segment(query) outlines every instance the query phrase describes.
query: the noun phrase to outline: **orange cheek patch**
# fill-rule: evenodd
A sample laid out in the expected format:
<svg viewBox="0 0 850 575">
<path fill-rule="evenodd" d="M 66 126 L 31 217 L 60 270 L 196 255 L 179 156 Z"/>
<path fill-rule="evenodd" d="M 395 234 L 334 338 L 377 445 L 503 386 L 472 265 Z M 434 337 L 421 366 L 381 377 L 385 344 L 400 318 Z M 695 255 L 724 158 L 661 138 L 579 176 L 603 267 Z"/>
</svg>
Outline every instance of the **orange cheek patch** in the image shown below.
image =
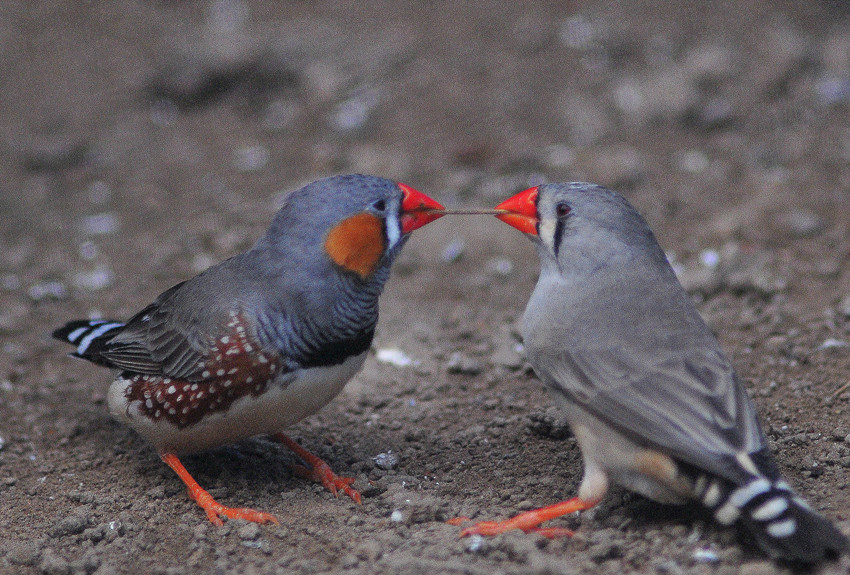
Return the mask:
<svg viewBox="0 0 850 575">
<path fill-rule="evenodd" d="M 334 262 L 345 269 L 354 272 L 364 279 L 371 275 L 375 270 L 385 250 L 385 242 L 383 232 L 383 224 L 380 219 L 369 213 L 361 213 L 344 220 L 330 230 L 325 242 L 325 250 Z"/>
</svg>

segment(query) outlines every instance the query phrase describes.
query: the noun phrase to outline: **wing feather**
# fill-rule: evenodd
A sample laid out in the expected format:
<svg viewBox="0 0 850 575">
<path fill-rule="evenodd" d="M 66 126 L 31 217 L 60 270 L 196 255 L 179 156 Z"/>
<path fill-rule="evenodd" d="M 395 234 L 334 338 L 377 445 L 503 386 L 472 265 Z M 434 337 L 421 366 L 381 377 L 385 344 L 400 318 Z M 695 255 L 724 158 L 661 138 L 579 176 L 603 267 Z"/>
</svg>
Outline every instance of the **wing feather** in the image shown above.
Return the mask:
<svg viewBox="0 0 850 575">
<path fill-rule="evenodd" d="M 563 349 L 556 360 L 532 361 L 535 366 L 552 366 L 541 370 L 540 375 L 546 383 L 615 428 L 647 446 L 661 449 L 675 458 L 736 481 L 740 473 L 739 467 L 730 463 L 737 451 L 752 453 L 763 449 L 766 445 L 749 398 L 725 356 L 718 350 L 696 351 L 668 361 L 650 363 L 638 361 L 622 348 L 608 347 L 604 349 Z"/>
<path fill-rule="evenodd" d="M 152 303 L 129 320 L 123 330 L 107 344 L 101 354 L 113 367 L 143 374 L 158 375 L 181 379 L 199 379 L 206 356 L 203 344 L 191 322 L 184 322 L 174 317 L 173 310 L 176 297 L 185 281 L 165 291 Z"/>
</svg>

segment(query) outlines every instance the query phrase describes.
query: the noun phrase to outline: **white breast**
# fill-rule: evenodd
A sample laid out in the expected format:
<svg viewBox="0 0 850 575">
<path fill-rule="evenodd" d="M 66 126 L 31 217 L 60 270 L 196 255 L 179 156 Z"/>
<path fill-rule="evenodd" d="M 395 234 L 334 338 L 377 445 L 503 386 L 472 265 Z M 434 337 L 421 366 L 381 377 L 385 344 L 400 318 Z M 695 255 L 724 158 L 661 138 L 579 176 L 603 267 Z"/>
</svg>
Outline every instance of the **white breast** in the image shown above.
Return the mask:
<svg viewBox="0 0 850 575">
<path fill-rule="evenodd" d="M 111 384 L 108 395 L 109 410 L 115 418 L 127 424 L 153 444 L 159 452 L 170 452 L 178 455 L 195 452 L 258 435 L 280 431 L 314 413 L 332 400 L 361 368 L 368 352 L 350 358 L 335 366 L 304 369 L 283 375 L 269 386 L 265 393 L 257 397 L 245 396 L 238 399 L 225 411 L 215 412 L 196 423 L 181 429 L 167 420 L 153 421 L 141 412 L 139 402 L 127 402 L 125 391 L 130 381 L 119 377 Z"/>
</svg>

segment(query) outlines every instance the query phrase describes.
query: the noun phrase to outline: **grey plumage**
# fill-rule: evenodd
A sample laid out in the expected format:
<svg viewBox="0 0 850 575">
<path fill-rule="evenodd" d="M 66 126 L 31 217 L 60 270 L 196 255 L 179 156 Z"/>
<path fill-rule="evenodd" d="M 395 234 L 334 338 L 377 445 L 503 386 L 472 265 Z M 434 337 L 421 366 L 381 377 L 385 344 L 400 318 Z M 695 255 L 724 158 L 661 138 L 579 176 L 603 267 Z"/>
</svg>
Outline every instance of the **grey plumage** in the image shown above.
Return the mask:
<svg viewBox="0 0 850 575">
<path fill-rule="evenodd" d="M 601 496 L 609 479 L 661 501 L 679 502 L 692 498 L 700 499 L 726 525 L 740 520 L 769 554 L 792 560 L 817 561 L 830 552 L 848 551 L 848 540 L 826 520 L 814 512 L 780 480 L 751 401 L 720 346 L 681 285 L 645 221 L 625 199 L 606 188 L 584 183 L 542 185 L 536 191 L 537 233 L 530 235 L 540 255 L 541 275 L 523 316 L 522 333 L 528 358 L 538 375 L 560 400 L 577 435 L 585 459 L 586 473 L 579 496 Z M 631 462 L 649 453 L 663 454 L 676 464 L 675 475 L 650 472 Z M 609 439 L 616 448 L 604 446 Z"/>
<path fill-rule="evenodd" d="M 442 216 L 442 206 L 409 186 L 373 176 L 353 175 L 322 179 L 289 194 L 265 235 L 250 249 L 166 291 L 127 322 L 75 320 L 56 330 L 52 336 L 77 346 L 73 355 L 113 369 L 115 376 L 106 400 L 113 416 L 131 426 L 154 445 L 162 458 L 186 483 L 190 496 L 204 508 L 210 521 L 220 526 L 223 517 L 265 522 L 277 520 L 266 512 L 222 506 L 202 489 L 183 466 L 178 456 L 261 434 L 272 433 L 310 465 L 309 474 L 333 492 L 342 491 L 359 503 L 361 495 L 349 486 L 354 479 L 336 477 L 325 463 L 282 434 L 282 429 L 316 412 L 334 398 L 365 361 L 378 319 L 378 301 L 392 263 L 410 232 Z"/>
<path fill-rule="evenodd" d="M 330 265 L 316 265 L 328 259 L 323 247 L 324 235 L 316 232 L 349 215 L 365 209 L 375 201 L 385 200 L 387 211 L 400 211 L 401 194 L 395 183 L 381 178 L 365 176 L 340 176 L 318 181 L 294 192 L 287 197 L 266 234 L 247 252 L 233 257 L 168 290 L 97 346 L 87 349 L 86 358 L 117 369 L 195 381 L 201 379 L 204 360 L 210 349 L 210 339 L 222 332 L 231 312 L 237 310 L 256 331 L 253 335 L 268 352 L 278 353 L 291 370 L 311 362 L 331 342 L 370 336 L 378 320 L 378 300 L 393 260 L 403 244 L 402 238 L 387 251 L 375 273 L 365 280 L 349 274 L 340 274 Z M 310 214 L 310 226 L 291 226 L 292 222 L 305 221 L 295 213 Z"/>
</svg>

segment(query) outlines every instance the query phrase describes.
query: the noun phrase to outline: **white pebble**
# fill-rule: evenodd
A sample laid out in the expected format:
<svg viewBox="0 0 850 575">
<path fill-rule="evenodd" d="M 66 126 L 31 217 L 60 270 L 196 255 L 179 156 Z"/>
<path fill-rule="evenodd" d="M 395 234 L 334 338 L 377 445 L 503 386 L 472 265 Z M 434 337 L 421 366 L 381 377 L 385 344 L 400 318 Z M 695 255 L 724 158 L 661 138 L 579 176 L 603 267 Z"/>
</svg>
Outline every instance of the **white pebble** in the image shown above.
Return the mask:
<svg viewBox="0 0 850 575">
<path fill-rule="evenodd" d="M 105 235 L 115 233 L 119 228 L 119 219 L 115 214 L 108 212 L 87 216 L 83 218 L 81 226 L 85 234 L 92 235 Z"/>
<path fill-rule="evenodd" d="M 74 286 L 80 289 L 95 291 L 102 289 L 111 285 L 114 281 L 114 274 L 111 268 L 107 266 L 100 266 L 89 272 L 80 272 L 74 275 L 73 280 Z"/>
<path fill-rule="evenodd" d="M 391 513 L 390 518 L 390 520 L 395 523 L 399 523 L 403 521 L 404 518 L 401 510 L 395 510 Z"/>
<path fill-rule="evenodd" d="M 397 348 L 380 348 L 376 354 L 376 358 L 379 362 L 395 366 L 396 367 L 408 367 L 414 365 L 415 363 L 406 353 Z"/>
<path fill-rule="evenodd" d="M 494 258 L 489 261 L 487 265 L 488 270 L 492 273 L 499 276 L 507 276 L 511 274 L 513 270 L 513 265 L 512 261 L 506 258 Z"/>
<path fill-rule="evenodd" d="M 40 301 L 46 299 L 55 299 L 59 300 L 67 297 L 67 288 L 63 283 L 56 281 L 45 281 L 33 285 L 28 289 L 28 294 L 33 301 Z"/>
<path fill-rule="evenodd" d="M 699 257 L 700 262 L 703 266 L 707 268 L 712 269 L 716 268 L 720 261 L 720 255 L 718 251 L 714 249 L 705 249 L 700 252 Z"/>
<path fill-rule="evenodd" d="M 267 164 L 270 156 L 268 149 L 261 145 L 254 145 L 241 148 L 235 151 L 234 158 L 234 167 L 241 172 L 250 172 L 262 170 Z"/>
<path fill-rule="evenodd" d="M 449 263 L 455 262 L 462 258 L 465 248 L 465 243 L 461 238 L 456 238 L 446 245 L 441 254 L 442 261 Z"/>
<path fill-rule="evenodd" d="M 693 558 L 696 563 L 715 563 L 719 561 L 719 557 L 717 553 L 710 549 L 706 548 L 702 548 L 694 551 Z"/>
<path fill-rule="evenodd" d="M 332 126 L 339 131 L 347 132 L 361 129 L 368 121 L 373 111 L 377 106 L 380 99 L 377 90 L 367 88 L 355 91 L 348 99 L 340 103 L 334 111 L 331 120 Z"/>
<path fill-rule="evenodd" d="M 832 348 L 841 347 L 847 347 L 849 344 L 845 341 L 832 338 L 828 338 L 818 348 L 817 347 L 818 351 Z"/>
<path fill-rule="evenodd" d="M 699 174 L 705 172 L 709 165 L 709 159 L 704 153 L 698 150 L 689 150 L 676 155 L 675 159 L 680 170 L 686 172 L 693 174 Z"/>
<path fill-rule="evenodd" d="M 484 542 L 484 538 L 478 534 L 473 534 L 470 538 L 467 550 L 472 553 L 477 553 L 482 550 Z"/>
</svg>

